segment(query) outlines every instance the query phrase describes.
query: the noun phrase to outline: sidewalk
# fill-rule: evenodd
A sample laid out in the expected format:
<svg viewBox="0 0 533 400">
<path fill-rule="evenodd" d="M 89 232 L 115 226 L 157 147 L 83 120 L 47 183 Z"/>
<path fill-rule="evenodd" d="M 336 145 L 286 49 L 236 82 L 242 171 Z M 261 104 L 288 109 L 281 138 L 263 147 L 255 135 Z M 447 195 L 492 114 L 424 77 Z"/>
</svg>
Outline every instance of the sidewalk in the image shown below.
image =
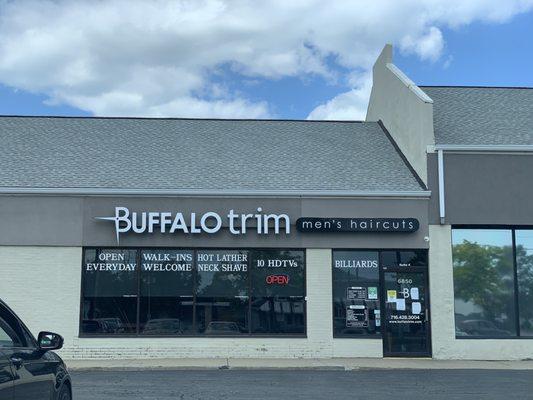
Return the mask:
<svg viewBox="0 0 533 400">
<path fill-rule="evenodd" d="M 533 360 L 523 361 L 474 361 L 452 360 L 414 359 L 403 358 L 385 359 L 349 358 L 315 359 L 264 359 L 242 358 L 229 359 L 221 358 L 205 358 L 203 359 L 147 359 L 137 360 L 133 359 L 111 360 L 66 360 L 68 368 L 72 370 L 95 370 L 104 369 L 127 370 L 150 370 L 159 369 L 163 370 L 196 369 L 302 369 L 325 370 L 393 369 L 470 369 L 533 370 Z"/>
</svg>

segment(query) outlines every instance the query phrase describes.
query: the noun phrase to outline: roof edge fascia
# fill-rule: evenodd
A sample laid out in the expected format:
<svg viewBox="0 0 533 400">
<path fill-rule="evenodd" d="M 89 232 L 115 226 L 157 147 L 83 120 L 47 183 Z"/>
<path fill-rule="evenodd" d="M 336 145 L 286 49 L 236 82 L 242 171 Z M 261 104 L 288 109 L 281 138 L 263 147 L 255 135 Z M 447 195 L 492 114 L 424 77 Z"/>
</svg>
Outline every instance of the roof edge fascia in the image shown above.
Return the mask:
<svg viewBox="0 0 533 400">
<path fill-rule="evenodd" d="M 298 198 L 307 197 L 322 197 L 329 198 L 333 197 L 394 198 L 425 198 L 430 197 L 431 192 L 427 190 L 413 191 L 361 191 L 339 190 L 221 190 L 165 189 L 132 189 L 110 188 L 47 188 L 17 187 L 0 187 L 0 195 L 56 195 L 79 196 L 140 196 L 191 197 L 294 197 Z"/>
<path fill-rule="evenodd" d="M 521 152 L 526 153 L 533 152 L 533 145 L 458 145 L 442 144 L 440 145 L 428 146 L 428 153 L 430 153 L 441 150 L 451 152 Z"/>
</svg>

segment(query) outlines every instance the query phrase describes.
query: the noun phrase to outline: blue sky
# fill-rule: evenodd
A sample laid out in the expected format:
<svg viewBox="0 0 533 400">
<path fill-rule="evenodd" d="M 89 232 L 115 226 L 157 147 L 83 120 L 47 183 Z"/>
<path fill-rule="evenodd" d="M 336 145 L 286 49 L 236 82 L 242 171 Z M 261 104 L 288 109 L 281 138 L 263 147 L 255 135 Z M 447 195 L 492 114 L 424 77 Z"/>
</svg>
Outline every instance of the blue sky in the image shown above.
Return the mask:
<svg viewBox="0 0 533 400">
<path fill-rule="evenodd" d="M 119 90 L 113 84 L 129 72 L 123 63 L 115 69 L 116 80 L 106 77 L 106 71 L 114 69 L 113 60 L 106 59 L 105 68 L 80 74 L 82 81 L 90 72 L 95 74 L 84 87 L 76 88 L 78 72 L 67 83 L 60 78 L 48 79 L 47 74 L 54 74 L 58 68 L 65 68 L 67 76 L 71 59 L 79 56 L 66 53 L 44 62 L 44 71 L 23 67 L 20 73 L 10 65 L 3 70 L 0 61 L 0 115 L 148 115 L 218 117 L 243 116 L 306 119 L 314 109 L 351 90 L 363 92 L 354 107 L 360 114 L 348 119 L 360 119 L 368 89 L 361 82 L 364 77 L 368 79 L 369 61 L 358 61 L 371 54 L 373 58 L 378 50 L 369 29 L 369 45 L 362 39 L 350 30 L 346 30 L 346 35 L 354 35 L 354 44 L 368 48 L 355 53 L 352 60 L 339 62 L 338 58 L 350 58 L 349 42 L 333 49 L 309 46 L 313 52 L 328 54 L 317 58 L 324 65 L 310 68 L 301 62 L 296 66 L 276 65 L 265 67 L 248 59 L 242 60 L 233 55 L 220 56 L 221 62 L 200 59 L 193 68 L 172 70 L 173 65 L 162 59 L 161 63 L 176 78 L 159 84 L 163 87 L 183 79 L 186 88 L 179 87 L 174 95 L 171 89 L 152 88 L 152 83 L 161 79 L 161 72 L 151 75 L 137 86 L 128 81 L 122 83 Z M 533 12 L 508 11 L 516 14 L 504 21 L 486 20 L 483 15 L 467 17 L 472 21 L 458 24 L 452 17 L 444 23 L 440 15 L 414 31 L 398 32 L 399 28 L 389 34 L 395 45 L 395 64 L 419 85 L 533 86 Z M 27 12 L 13 7 L 4 13 L 3 27 L 0 18 L 0 33 L 24 32 L 21 26 L 10 27 L 6 22 L 8 14 Z M 259 36 L 254 43 L 259 49 L 254 58 L 277 51 L 277 41 L 269 47 L 263 45 L 264 37 Z M 0 55 L 8 55 L 19 50 L 0 43 Z M 135 61 L 141 64 L 151 56 L 139 52 Z M 118 100 L 109 100 L 108 96 L 108 92 L 119 92 Z M 204 34 L 207 41 L 217 34 L 206 29 Z M 55 36 L 52 50 L 63 43 Z M 430 40 L 430 51 L 418 45 Z M 406 45 L 406 37 L 414 37 L 414 44 Z M 65 7 L 65 20 L 74 11 Z M 490 13 L 494 10 L 480 8 L 478 13 Z M 88 51 L 81 62 L 91 58 L 92 54 Z M 28 63 L 39 63 L 42 59 L 33 60 L 28 56 Z M 432 27 L 436 27 L 438 35 L 430 35 Z M 51 27 L 42 33 L 43 37 L 48 37 Z M 53 69 L 45 70 L 52 62 L 57 63 Z M 331 114 L 323 112 L 315 115 L 327 117 Z M 177 58 L 175 64 L 185 63 L 182 58 Z M 117 57 L 117 64 L 125 62 Z M 151 67 L 149 74 L 159 66 Z M 349 112 L 340 115 L 351 117 Z"/>
</svg>

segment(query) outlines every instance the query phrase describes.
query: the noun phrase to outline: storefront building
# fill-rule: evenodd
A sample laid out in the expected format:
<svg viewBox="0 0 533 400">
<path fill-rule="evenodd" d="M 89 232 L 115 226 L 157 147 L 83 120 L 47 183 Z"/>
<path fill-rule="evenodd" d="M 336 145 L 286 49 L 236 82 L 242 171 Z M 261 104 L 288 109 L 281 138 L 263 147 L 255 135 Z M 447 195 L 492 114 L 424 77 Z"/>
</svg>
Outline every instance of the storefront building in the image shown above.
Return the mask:
<svg viewBox="0 0 533 400">
<path fill-rule="evenodd" d="M 64 358 L 239 357 L 383 357 L 406 356 L 477 359 L 520 359 L 533 357 L 533 220 L 530 207 L 533 91 L 525 89 L 418 88 L 393 65 L 391 48 L 387 45 L 374 68 L 374 84 L 366 122 L 16 117 L 0 117 L 0 136 L 4 144 L 0 180 L 0 296 L 37 332 L 46 328 L 65 336 Z"/>
</svg>

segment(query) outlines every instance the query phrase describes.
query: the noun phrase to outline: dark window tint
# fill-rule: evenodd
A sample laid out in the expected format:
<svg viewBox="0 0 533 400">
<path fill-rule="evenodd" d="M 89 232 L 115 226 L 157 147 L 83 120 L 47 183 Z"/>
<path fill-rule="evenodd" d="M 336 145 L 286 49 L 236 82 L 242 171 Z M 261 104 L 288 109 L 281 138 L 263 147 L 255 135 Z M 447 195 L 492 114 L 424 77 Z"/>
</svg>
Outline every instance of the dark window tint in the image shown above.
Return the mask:
<svg viewBox="0 0 533 400">
<path fill-rule="evenodd" d="M 81 334 L 132 334 L 158 336 L 201 335 L 220 336 L 260 334 L 305 334 L 305 260 L 303 251 L 281 250 L 199 250 L 164 249 L 86 249 L 83 262 L 83 288 L 81 307 Z"/>
<path fill-rule="evenodd" d="M 136 332 L 137 296 L 138 287 L 137 254 L 136 250 L 108 249 L 86 249 L 83 268 L 84 296 L 82 303 L 82 318 L 81 331 L 86 334 L 120 334 Z"/>
<path fill-rule="evenodd" d="M 249 251 L 227 250 L 218 250 L 216 251 L 197 251 L 197 289 L 196 312 L 196 331 L 201 334 L 219 336 L 248 334 L 249 329 L 248 322 L 249 285 L 248 281 L 249 267 Z"/>
<path fill-rule="evenodd" d="M 141 250 L 141 261 L 140 311 L 139 330 L 142 335 L 180 335 L 193 333 L 193 302 L 194 266 L 193 251 L 181 250 Z"/>
<path fill-rule="evenodd" d="M 517 269 L 519 296 L 519 306 L 520 336 L 533 336 L 533 230 L 516 230 L 516 251 Z"/>
<path fill-rule="evenodd" d="M 516 335 L 513 251 L 511 230 L 489 229 L 454 229 L 452 234 L 455 305 L 455 314 L 456 336 L 508 337 Z"/>
<path fill-rule="evenodd" d="M 427 251 L 423 250 L 406 250 L 402 251 L 381 251 L 381 263 L 382 267 L 386 268 L 391 267 L 427 267 L 428 263 L 428 256 Z"/>
<path fill-rule="evenodd" d="M 255 250 L 250 253 L 252 273 L 252 295 L 260 297 L 279 296 L 305 296 L 305 276 L 304 255 L 303 251 L 265 250 Z"/>
<path fill-rule="evenodd" d="M 304 251 L 278 250 L 255 250 L 251 252 L 252 286 L 251 313 L 251 328 L 253 334 L 305 334 L 305 274 Z"/>
<path fill-rule="evenodd" d="M 17 319 L 9 310 L 0 304 L 0 347 L 25 347 L 31 344 L 31 340 L 28 340 L 22 327 Z"/>
<path fill-rule="evenodd" d="M 247 251 L 231 250 L 220 251 L 197 251 L 197 296 L 207 297 L 248 296 L 248 285 L 249 255 Z"/>
<path fill-rule="evenodd" d="M 217 336 L 225 336 L 249 334 L 248 315 L 248 297 L 231 297 L 225 298 L 219 297 L 215 298 L 201 297 L 196 299 L 196 312 L 197 332 L 201 334 Z"/>
<path fill-rule="evenodd" d="M 333 325 L 334 335 L 341 336 L 355 336 L 379 334 L 381 325 L 379 290 L 379 259 L 378 252 L 372 251 L 333 251 Z"/>
<path fill-rule="evenodd" d="M 305 299 L 302 297 L 252 297 L 251 311 L 252 333 L 261 334 L 305 334 Z"/>
</svg>

